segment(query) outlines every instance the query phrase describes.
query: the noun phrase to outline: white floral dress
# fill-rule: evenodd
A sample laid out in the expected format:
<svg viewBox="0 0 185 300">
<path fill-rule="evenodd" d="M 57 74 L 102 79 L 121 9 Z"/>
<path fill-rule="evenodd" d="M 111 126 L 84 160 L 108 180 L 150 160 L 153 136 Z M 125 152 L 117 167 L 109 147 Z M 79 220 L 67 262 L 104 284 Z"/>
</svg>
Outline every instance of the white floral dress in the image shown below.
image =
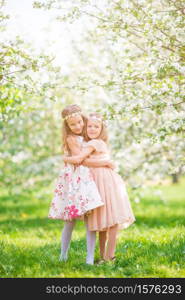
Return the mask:
<svg viewBox="0 0 185 300">
<path fill-rule="evenodd" d="M 70 220 L 79 218 L 89 211 L 100 206 L 104 205 L 92 176 L 91 172 L 89 168 L 81 165 L 76 167 L 71 164 L 66 164 L 60 172 L 56 185 L 54 192 L 54 197 L 51 203 L 48 216 L 49 218 L 54 219 Z M 79 143 L 83 148 L 83 137 L 77 137 Z"/>
</svg>

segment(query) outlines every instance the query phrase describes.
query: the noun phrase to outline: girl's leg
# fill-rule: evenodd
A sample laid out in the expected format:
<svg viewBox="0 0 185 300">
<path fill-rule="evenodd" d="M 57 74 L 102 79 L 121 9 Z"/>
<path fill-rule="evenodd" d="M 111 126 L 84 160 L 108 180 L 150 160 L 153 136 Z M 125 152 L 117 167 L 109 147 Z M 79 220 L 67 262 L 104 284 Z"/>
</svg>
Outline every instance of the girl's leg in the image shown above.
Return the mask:
<svg viewBox="0 0 185 300">
<path fill-rule="evenodd" d="M 116 242 L 116 238 L 118 230 L 118 225 L 117 225 L 110 227 L 108 231 L 108 240 L 106 252 L 106 256 L 105 259 L 108 260 L 112 260 L 110 259 L 114 258 L 115 254 Z"/>
<path fill-rule="evenodd" d="M 61 251 L 60 258 L 58 258 L 62 261 L 66 261 L 68 257 L 68 251 L 71 239 L 72 232 L 75 224 L 76 222 L 76 220 L 71 220 L 73 221 L 66 221 L 62 232 L 61 241 Z"/>
<path fill-rule="evenodd" d="M 100 255 L 103 260 L 105 257 L 106 242 L 107 240 L 107 231 L 100 231 L 99 234 L 99 239 Z"/>
<path fill-rule="evenodd" d="M 86 231 L 86 236 L 87 250 L 86 263 L 89 264 L 93 265 L 94 263 L 94 255 L 96 240 L 96 231 L 89 231 L 88 226 L 87 219 L 85 219 Z"/>
</svg>

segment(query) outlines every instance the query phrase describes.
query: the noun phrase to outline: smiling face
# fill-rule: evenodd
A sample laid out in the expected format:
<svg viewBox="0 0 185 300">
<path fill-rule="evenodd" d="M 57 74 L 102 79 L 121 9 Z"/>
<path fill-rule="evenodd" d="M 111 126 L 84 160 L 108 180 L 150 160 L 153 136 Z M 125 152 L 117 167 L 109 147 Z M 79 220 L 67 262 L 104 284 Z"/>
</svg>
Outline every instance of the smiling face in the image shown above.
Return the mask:
<svg viewBox="0 0 185 300">
<path fill-rule="evenodd" d="M 99 137 L 102 130 L 102 123 L 101 121 L 97 121 L 96 119 L 96 121 L 89 119 L 87 122 L 87 134 L 90 139 L 95 139 Z"/>
<path fill-rule="evenodd" d="M 77 135 L 80 135 L 82 133 L 84 125 L 84 122 L 82 117 L 79 113 L 79 115 L 72 117 L 70 117 L 67 121 L 68 126 L 72 132 L 73 133 Z"/>
</svg>

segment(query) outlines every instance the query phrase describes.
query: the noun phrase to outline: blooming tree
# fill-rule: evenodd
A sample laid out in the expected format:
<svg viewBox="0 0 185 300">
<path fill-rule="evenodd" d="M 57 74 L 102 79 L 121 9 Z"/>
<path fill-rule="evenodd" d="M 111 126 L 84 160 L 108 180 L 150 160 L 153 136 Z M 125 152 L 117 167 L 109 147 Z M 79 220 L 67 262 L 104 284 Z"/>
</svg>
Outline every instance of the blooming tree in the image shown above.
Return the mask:
<svg viewBox="0 0 185 300">
<path fill-rule="evenodd" d="M 90 101 L 97 109 L 103 113 L 108 122 L 111 134 L 112 147 L 115 157 L 119 162 L 120 171 L 134 186 L 138 182 L 142 183 L 146 178 L 159 180 L 169 174 L 174 175 L 184 173 L 184 155 L 185 145 L 184 140 L 185 118 L 185 98 L 184 89 L 185 79 L 184 75 L 185 69 L 185 48 L 184 44 L 185 30 L 185 12 L 184 1 L 180 0 L 128 0 L 104 0 L 100 1 L 92 0 L 51 1 L 35 2 L 35 8 L 57 9 L 59 13 L 58 20 L 64 22 L 83 22 L 84 30 L 81 39 L 75 46 L 75 50 L 78 56 L 79 62 L 78 71 L 73 65 L 71 69 L 73 86 L 80 90 L 86 99 L 91 100 L 94 96 L 94 102 Z M 103 92 L 105 96 L 99 101 Z"/>
</svg>

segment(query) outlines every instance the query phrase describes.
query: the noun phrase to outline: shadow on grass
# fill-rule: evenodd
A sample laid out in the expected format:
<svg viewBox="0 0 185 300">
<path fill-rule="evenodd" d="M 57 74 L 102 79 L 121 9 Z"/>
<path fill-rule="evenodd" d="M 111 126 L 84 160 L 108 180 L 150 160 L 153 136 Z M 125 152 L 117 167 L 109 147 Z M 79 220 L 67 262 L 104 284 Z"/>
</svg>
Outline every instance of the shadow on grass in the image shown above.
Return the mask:
<svg viewBox="0 0 185 300">
<path fill-rule="evenodd" d="M 162 227 L 169 228 L 181 225 L 184 226 L 185 224 L 185 216 L 183 215 L 173 215 L 167 216 L 169 215 L 148 216 L 143 216 L 136 216 L 136 226 L 146 226 L 150 228 L 157 228 Z"/>
<path fill-rule="evenodd" d="M 44 209 L 49 211 L 49 204 L 46 202 L 48 199 L 47 200 L 43 198 L 42 200 L 32 196 L 29 197 L 28 195 L 15 195 L 11 198 L 8 196 L 4 196 L 0 197 L 0 214 L 7 214 L 11 215 L 17 213 L 24 213 L 29 214 L 34 213 L 38 214 L 38 210 L 39 211 Z"/>
<path fill-rule="evenodd" d="M 13 232 L 15 227 L 17 231 L 18 230 L 25 231 L 32 228 L 41 228 L 49 230 L 52 230 L 53 226 L 60 227 L 63 222 L 59 220 L 54 220 L 48 219 L 47 215 L 49 211 L 50 202 L 48 204 L 48 196 L 44 195 L 44 197 L 38 200 L 36 193 L 33 193 L 25 193 L 18 195 L 13 195 L 10 197 L 9 195 L 1 196 L 0 199 L 0 213 L 6 219 L 0 221 L 0 225 L 4 228 L 5 232 Z M 165 202 L 157 197 L 149 197 L 141 199 L 143 200 L 137 205 L 133 202 L 134 213 L 136 217 L 135 225 L 139 227 L 142 226 L 152 228 L 160 228 L 158 227 L 170 228 L 181 225 L 185 225 L 185 217 L 182 213 L 185 202 L 180 201 L 179 206 L 176 201 L 172 200 Z M 139 208 L 138 215 L 137 214 L 137 207 Z M 42 217 L 45 212 L 46 216 Z M 154 206 L 156 208 L 154 211 Z"/>
<path fill-rule="evenodd" d="M 47 210 L 47 205 L 42 203 L 43 204 L 37 204 L 39 205 L 33 204 L 27 204 L 29 205 L 22 204 L 9 206 L 3 205 L 0 206 L 0 215 L 5 215 L 9 216 L 11 215 L 16 216 L 18 214 L 23 213 L 29 215 L 38 215 L 41 211 L 45 210 L 47 214 L 48 210 L 49 212 L 49 206 Z"/>
<path fill-rule="evenodd" d="M 47 231 L 49 231 L 53 229 L 53 227 L 58 228 L 62 228 L 64 221 L 60 220 L 54 220 L 50 219 L 46 217 L 39 218 L 39 217 L 34 218 L 12 219 L 4 220 L 0 221 L 0 225 L 1 229 L 5 231 L 7 233 L 11 233 L 18 230 L 23 231 L 29 230 L 32 229 L 47 229 Z M 160 227 L 167 228 L 171 228 L 177 226 L 185 225 L 185 217 L 182 215 L 174 216 L 176 215 L 168 216 L 167 215 L 161 216 L 155 216 L 157 217 L 151 216 L 137 216 L 136 214 L 136 219 L 135 226 L 138 227 L 158 228 Z M 82 226 L 85 224 L 81 221 L 76 222 L 79 224 L 84 224 L 80 226 Z M 76 227 L 77 230 L 81 230 L 81 227 L 80 228 L 78 224 Z"/>
<path fill-rule="evenodd" d="M 0 221 L 0 226 L 3 231 L 3 228 L 6 233 L 11 233 L 15 231 L 15 229 L 20 231 L 24 231 L 32 229 L 38 229 L 42 228 L 43 229 L 52 230 L 53 226 L 55 226 L 61 228 L 62 223 L 63 225 L 62 221 L 58 220 L 57 222 L 52 220 L 50 221 L 49 219 L 45 218 L 34 218 L 30 219 L 26 219 L 18 220 L 19 219 L 12 220 L 8 220 Z"/>
<path fill-rule="evenodd" d="M 44 229 L 47 231 L 49 231 L 57 228 L 61 229 L 63 227 L 64 223 L 64 221 L 60 220 L 53 220 L 46 217 L 47 218 L 40 218 L 36 217 L 38 218 L 33 218 L 18 220 L 20 219 L 11 220 L 11 219 L 0 221 L 0 224 L 1 230 L 5 232 L 6 233 L 12 233 L 15 231 L 22 231 L 22 232 L 33 229 Z M 84 229 L 85 227 L 84 222 L 82 221 L 78 221 L 76 225 L 75 230 L 81 231 L 83 226 Z"/>
</svg>

